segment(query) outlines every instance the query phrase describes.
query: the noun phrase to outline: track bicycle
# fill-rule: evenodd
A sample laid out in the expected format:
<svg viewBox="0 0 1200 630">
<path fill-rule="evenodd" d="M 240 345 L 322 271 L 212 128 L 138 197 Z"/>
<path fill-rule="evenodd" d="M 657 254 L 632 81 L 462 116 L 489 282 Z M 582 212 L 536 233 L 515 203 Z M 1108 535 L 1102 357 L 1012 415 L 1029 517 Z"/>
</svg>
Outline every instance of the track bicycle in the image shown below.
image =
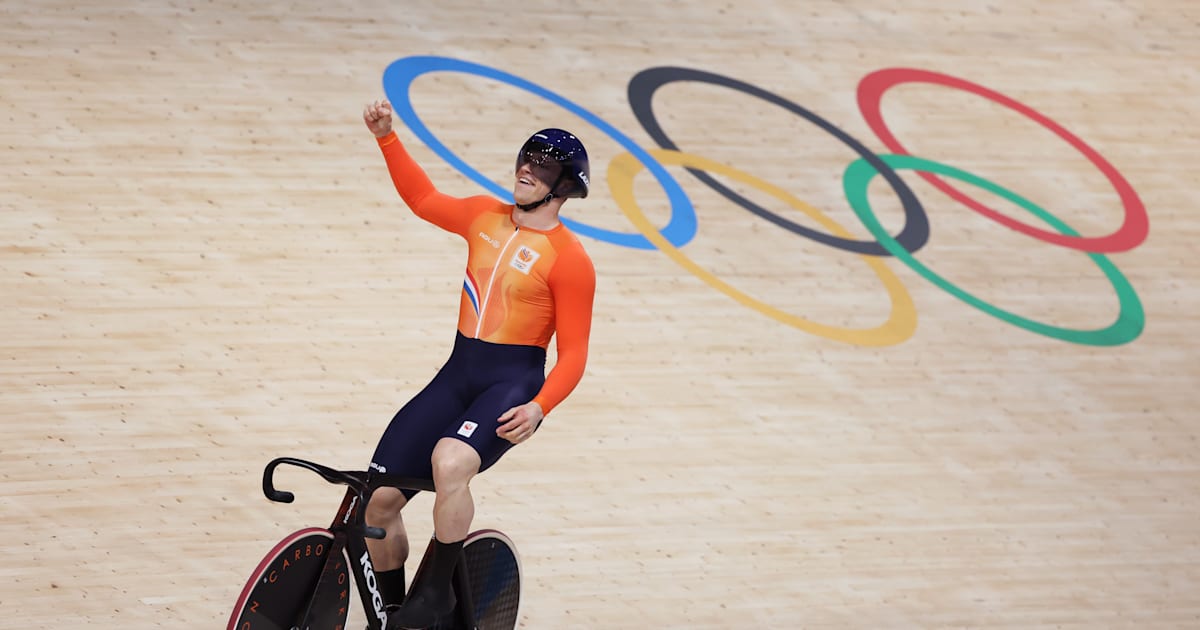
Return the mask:
<svg viewBox="0 0 1200 630">
<path fill-rule="evenodd" d="M 383 486 L 422 491 L 435 491 L 433 481 L 365 471 L 339 471 L 302 459 L 283 457 L 272 460 L 264 469 L 262 488 L 268 500 L 291 504 L 295 495 L 275 488 L 273 477 L 277 467 L 283 463 L 311 470 L 330 483 L 348 485 L 346 494 L 330 526 L 303 528 L 283 538 L 263 558 L 247 581 L 229 618 L 227 630 L 344 630 L 351 603 L 351 578 L 355 584 L 367 621 L 367 630 L 385 630 L 387 615 L 366 545 L 365 538 L 383 539 L 385 531 L 365 524 L 364 508 L 374 490 Z M 450 617 L 431 628 L 435 630 L 514 630 L 518 621 L 522 575 L 519 556 L 512 540 L 499 531 L 487 529 L 472 532 L 465 541 L 451 581 L 457 603 Z M 411 583 L 421 581 L 432 540 Z"/>
</svg>

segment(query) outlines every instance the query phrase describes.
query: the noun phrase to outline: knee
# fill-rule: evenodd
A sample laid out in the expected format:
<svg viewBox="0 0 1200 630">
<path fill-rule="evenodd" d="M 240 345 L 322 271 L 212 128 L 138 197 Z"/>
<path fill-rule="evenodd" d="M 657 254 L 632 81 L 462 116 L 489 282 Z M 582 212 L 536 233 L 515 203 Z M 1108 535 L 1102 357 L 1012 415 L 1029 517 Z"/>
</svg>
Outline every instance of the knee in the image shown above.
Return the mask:
<svg viewBox="0 0 1200 630">
<path fill-rule="evenodd" d="M 480 457 L 472 447 L 461 441 L 454 439 L 443 439 L 435 448 L 431 458 L 432 467 L 435 485 L 447 489 L 466 484 L 478 471 L 480 464 Z"/>
<path fill-rule="evenodd" d="M 366 507 L 364 515 L 369 524 L 386 522 L 398 517 L 407 500 L 400 490 L 393 488 L 378 488 L 372 495 Z"/>
</svg>

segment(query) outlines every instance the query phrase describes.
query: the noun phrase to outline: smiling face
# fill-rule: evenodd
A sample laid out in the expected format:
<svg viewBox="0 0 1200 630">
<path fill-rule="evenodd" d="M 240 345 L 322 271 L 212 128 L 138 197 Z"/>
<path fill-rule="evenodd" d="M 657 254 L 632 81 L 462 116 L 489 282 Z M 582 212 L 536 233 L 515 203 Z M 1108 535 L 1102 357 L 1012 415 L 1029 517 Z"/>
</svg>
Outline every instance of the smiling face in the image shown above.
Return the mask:
<svg viewBox="0 0 1200 630">
<path fill-rule="evenodd" d="M 513 196 L 517 204 L 525 204 L 532 203 L 542 200 L 552 189 L 562 172 L 562 166 L 548 153 L 531 150 L 522 152 L 516 169 Z"/>
</svg>

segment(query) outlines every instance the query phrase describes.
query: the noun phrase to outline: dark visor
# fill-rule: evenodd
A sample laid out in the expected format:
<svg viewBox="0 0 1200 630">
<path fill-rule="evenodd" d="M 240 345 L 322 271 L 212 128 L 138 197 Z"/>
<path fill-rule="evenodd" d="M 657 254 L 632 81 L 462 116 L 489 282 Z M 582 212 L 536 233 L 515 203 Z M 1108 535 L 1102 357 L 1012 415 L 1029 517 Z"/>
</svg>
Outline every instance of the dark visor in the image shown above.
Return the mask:
<svg viewBox="0 0 1200 630">
<path fill-rule="evenodd" d="M 563 166 L 559 161 L 559 152 L 549 145 L 532 141 L 526 143 L 519 154 L 517 164 L 518 169 L 522 166 L 528 164 L 534 176 L 549 187 L 553 187 L 557 182 L 563 170 Z"/>
</svg>

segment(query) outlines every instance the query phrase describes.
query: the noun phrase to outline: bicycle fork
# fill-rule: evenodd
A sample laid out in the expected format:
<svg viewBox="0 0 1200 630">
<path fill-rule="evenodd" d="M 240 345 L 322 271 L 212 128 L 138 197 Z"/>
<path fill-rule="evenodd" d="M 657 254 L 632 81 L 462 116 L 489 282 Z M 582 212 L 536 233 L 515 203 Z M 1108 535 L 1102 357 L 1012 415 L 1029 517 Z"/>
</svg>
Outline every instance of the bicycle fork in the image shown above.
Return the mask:
<svg viewBox="0 0 1200 630">
<path fill-rule="evenodd" d="M 349 556 L 350 570 L 356 583 L 367 588 L 357 588 L 368 623 L 369 630 L 385 630 L 387 620 L 384 602 L 364 539 L 357 535 L 348 535 L 347 529 L 363 528 L 365 535 L 382 538 L 379 532 L 364 528 L 357 512 L 365 501 L 361 493 L 350 488 L 347 493 L 330 529 L 334 536 L 331 550 L 308 608 L 298 627 L 303 630 L 309 627 L 314 611 L 326 610 L 325 606 L 336 607 L 342 612 L 349 604 L 349 592 L 351 585 L 347 583 L 347 572 L 341 570 L 340 564 L 345 556 Z M 343 555 L 343 548 L 349 553 Z"/>
</svg>

